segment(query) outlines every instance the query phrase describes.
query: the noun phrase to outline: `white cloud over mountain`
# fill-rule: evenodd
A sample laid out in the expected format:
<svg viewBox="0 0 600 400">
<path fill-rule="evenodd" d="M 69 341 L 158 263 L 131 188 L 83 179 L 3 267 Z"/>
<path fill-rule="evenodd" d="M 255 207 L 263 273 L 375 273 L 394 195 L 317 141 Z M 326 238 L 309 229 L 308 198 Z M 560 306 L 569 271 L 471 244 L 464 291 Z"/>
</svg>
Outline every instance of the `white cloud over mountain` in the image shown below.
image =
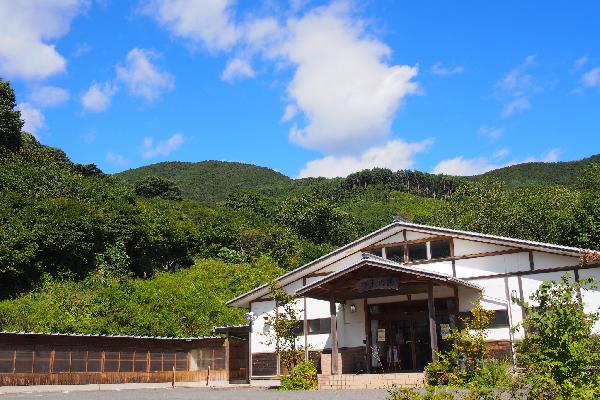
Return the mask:
<svg viewBox="0 0 600 400">
<path fill-rule="evenodd" d="M 45 118 L 41 110 L 40 110 L 28 102 L 22 102 L 17 105 L 16 109 L 20 111 L 21 115 L 21 118 L 24 122 L 23 130 L 30 133 L 39 139 L 39 135 L 38 131 L 45 126 Z"/>
<path fill-rule="evenodd" d="M 154 158 L 160 156 L 164 156 L 168 155 L 179 148 L 184 142 L 184 138 L 182 134 L 177 133 L 166 139 L 168 140 L 160 141 L 155 144 L 154 139 L 150 137 L 146 137 L 143 144 L 142 155 L 145 158 Z"/>
<path fill-rule="evenodd" d="M 356 155 L 330 155 L 320 159 L 309 161 L 299 174 L 299 178 L 310 177 L 344 177 L 351 173 L 362 170 L 375 167 L 388 168 L 392 170 L 406 169 L 412 167 L 414 163 L 414 156 L 429 149 L 433 143 L 433 139 L 428 139 L 421 142 L 413 143 L 408 143 L 398 139 L 390 141 L 381 146 L 371 147 Z"/>
<path fill-rule="evenodd" d="M 501 149 L 491 157 L 482 156 L 468 159 L 461 156 L 441 161 L 434 168 L 432 172 L 438 174 L 443 174 L 463 176 L 468 176 L 481 174 L 491 170 L 521 163 L 541 161 L 542 162 L 557 162 L 560 154 L 560 149 L 553 149 L 544 154 L 539 157 L 535 157 L 529 156 L 523 159 L 517 159 L 502 161 L 509 153 L 507 149 Z"/>
</svg>

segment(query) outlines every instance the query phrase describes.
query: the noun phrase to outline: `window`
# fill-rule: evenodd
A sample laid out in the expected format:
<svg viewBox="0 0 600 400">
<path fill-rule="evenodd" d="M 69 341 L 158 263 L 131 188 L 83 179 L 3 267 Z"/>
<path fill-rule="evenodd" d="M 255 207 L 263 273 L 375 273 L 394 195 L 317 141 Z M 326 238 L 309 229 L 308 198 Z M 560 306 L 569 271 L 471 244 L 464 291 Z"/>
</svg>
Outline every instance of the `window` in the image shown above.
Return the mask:
<svg viewBox="0 0 600 400">
<path fill-rule="evenodd" d="M 449 240 L 436 240 L 430 242 L 430 246 L 431 256 L 432 259 L 437 258 L 443 258 L 451 256 L 451 248 Z"/>
<path fill-rule="evenodd" d="M 373 249 L 369 251 L 369 253 L 379 257 L 382 257 L 382 248 L 376 248 L 378 249 Z"/>
<path fill-rule="evenodd" d="M 425 260 L 427 259 L 427 248 L 426 243 L 422 242 L 424 243 L 415 243 L 408 246 L 409 254 L 410 261 Z"/>
<path fill-rule="evenodd" d="M 386 258 L 395 262 L 402 263 L 404 262 L 404 250 L 403 246 L 398 246 L 396 247 L 392 247 L 386 248 Z"/>
<path fill-rule="evenodd" d="M 495 310 L 493 316 L 490 326 L 490 328 L 494 328 L 509 327 L 508 313 L 507 310 Z"/>
<path fill-rule="evenodd" d="M 308 334 L 329 334 L 331 331 L 331 322 L 330 318 L 322 318 L 320 319 L 313 319 L 307 320 L 308 328 Z"/>
</svg>

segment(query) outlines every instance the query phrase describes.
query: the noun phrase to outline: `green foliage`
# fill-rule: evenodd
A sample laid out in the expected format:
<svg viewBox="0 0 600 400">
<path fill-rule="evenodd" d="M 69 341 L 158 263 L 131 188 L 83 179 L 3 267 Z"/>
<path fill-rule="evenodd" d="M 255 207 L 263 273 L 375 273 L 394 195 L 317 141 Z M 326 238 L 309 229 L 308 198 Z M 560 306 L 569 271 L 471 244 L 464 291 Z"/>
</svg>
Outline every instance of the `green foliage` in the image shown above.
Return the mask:
<svg viewBox="0 0 600 400">
<path fill-rule="evenodd" d="M 339 245 L 349 242 L 357 236 L 356 222 L 349 214 L 337 208 L 330 203 L 313 195 L 297 195 L 289 198 L 281 202 L 278 212 L 278 220 L 283 224 L 289 227 L 297 234 L 314 242 L 319 244 L 328 243 Z"/>
<path fill-rule="evenodd" d="M 19 150 L 22 144 L 21 133 L 21 129 L 24 123 L 21 119 L 20 112 L 14 108 L 16 108 L 16 98 L 13 90 L 9 82 L 5 81 L 0 78 L 0 154 L 5 151 L 15 151 Z"/>
<path fill-rule="evenodd" d="M 595 287 L 594 281 L 588 279 L 573 283 L 567 274 L 560 282 L 544 282 L 531 298 L 537 306 L 515 299 L 526 311 L 526 317 L 522 325 L 527 333 L 522 341 L 518 344 L 517 361 L 522 370 L 522 379 L 536 398 L 579 399 L 587 393 L 600 395 L 598 383 L 600 383 L 600 354 L 592 350 L 597 343 L 592 336 L 592 328 L 598 317 L 598 313 L 585 313 L 578 294 L 586 287 Z"/>
<path fill-rule="evenodd" d="M 318 388 L 317 371 L 315 364 L 312 360 L 304 360 L 299 362 L 294 366 L 289 374 L 281 377 L 280 390 L 315 390 Z"/>
<path fill-rule="evenodd" d="M 417 389 L 407 388 L 394 388 L 388 391 L 388 395 L 387 400 L 456 400 L 457 398 L 454 393 L 455 392 L 445 389 L 441 389 L 437 390 L 431 387 L 428 387 L 423 391 Z"/>
<path fill-rule="evenodd" d="M 167 200 L 174 200 L 178 201 L 182 200 L 181 190 L 176 185 L 173 181 L 157 176 L 148 176 L 136 181 L 134 185 L 134 190 L 137 195 L 143 197 L 150 199 L 157 197 Z"/>
<path fill-rule="evenodd" d="M 60 281 L 47 277 L 38 289 L 17 299 L 0 301 L 0 327 L 4 330 L 73 333 L 175 336 L 198 336 L 211 334 L 214 325 L 244 324 L 243 310 L 231 308 L 225 305 L 226 301 L 272 279 L 283 272 L 269 259 L 261 259 L 255 264 L 230 264 L 216 260 L 200 260 L 188 269 L 169 273 L 158 273 L 150 279 L 136 279 L 118 276 L 114 277 L 99 270 L 82 281 Z M 101 262 L 114 268 L 126 265 L 121 246 L 117 244 L 105 253 Z"/>
</svg>

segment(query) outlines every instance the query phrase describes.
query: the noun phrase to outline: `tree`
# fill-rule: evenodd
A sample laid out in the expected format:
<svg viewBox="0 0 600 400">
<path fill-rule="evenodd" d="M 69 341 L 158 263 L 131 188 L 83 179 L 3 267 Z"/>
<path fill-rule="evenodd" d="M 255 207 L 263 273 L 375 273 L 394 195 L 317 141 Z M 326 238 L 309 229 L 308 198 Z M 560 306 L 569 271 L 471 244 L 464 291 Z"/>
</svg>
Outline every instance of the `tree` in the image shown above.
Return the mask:
<svg viewBox="0 0 600 400">
<path fill-rule="evenodd" d="M 592 329 L 598 318 L 598 313 L 585 313 L 581 298 L 581 291 L 585 288 L 596 287 L 592 279 L 584 279 L 574 283 L 567 274 L 558 282 L 544 282 L 530 298 L 538 305 L 516 299 L 514 300 L 525 309 L 526 317 L 522 324 L 526 331 L 525 337 L 517 346 L 517 361 L 522 370 L 523 377 L 534 398 L 547 399 L 575 399 L 596 398 L 600 376 L 600 355 L 592 350 L 594 346 L 594 340 L 592 336 Z"/>
<path fill-rule="evenodd" d="M 141 179 L 136 182 L 134 186 L 135 193 L 140 196 L 151 199 L 152 198 L 159 197 L 168 200 L 175 200 L 179 201 L 182 200 L 181 190 L 179 188 L 173 181 L 157 176 L 150 176 Z"/>
<path fill-rule="evenodd" d="M 302 361 L 303 357 L 303 351 L 302 347 L 298 345 L 298 332 L 301 325 L 300 315 L 302 311 L 296 308 L 296 298 L 277 286 L 276 281 L 270 282 L 271 294 L 278 307 L 278 311 L 274 317 L 269 321 L 273 329 L 268 338 L 267 344 L 274 344 L 276 352 L 279 356 L 282 364 L 288 371 L 292 371 L 296 365 Z"/>
<path fill-rule="evenodd" d="M 18 150 L 22 146 L 21 135 L 21 130 L 24 123 L 21 119 L 21 114 L 16 108 L 16 98 L 13 90 L 8 81 L 5 81 L 0 78 L 0 150 L 5 149 L 12 151 Z"/>
</svg>

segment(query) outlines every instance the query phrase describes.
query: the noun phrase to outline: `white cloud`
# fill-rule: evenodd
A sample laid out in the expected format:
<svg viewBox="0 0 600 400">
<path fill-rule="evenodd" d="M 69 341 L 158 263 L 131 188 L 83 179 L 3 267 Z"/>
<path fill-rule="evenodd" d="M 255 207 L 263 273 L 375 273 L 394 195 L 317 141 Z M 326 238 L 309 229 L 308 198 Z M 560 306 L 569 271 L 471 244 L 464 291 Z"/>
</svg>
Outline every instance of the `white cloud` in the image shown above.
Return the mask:
<svg viewBox="0 0 600 400">
<path fill-rule="evenodd" d="M 110 105 L 113 95 L 117 93 L 118 89 L 115 85 L 109 82 L 105 82 L 104 84 L 95 83 L 91 85 L 81 98 L 82 105 L 86 110 L 94 112 L 101 112 L 106 110 Z"/>
<path fill-rule="evenodd" d="M 23 130 L 30 133 L 39 139 L 38 133 L 39 129 L 45 126 L 45 118 L 42 112 L 38 109 L 27 102 L 23 102 L 18 104 L 16 108 L 21 112 L 21 118 L 24 122 Z"/>
<path fill-rule="evenodd" d="M 281 119 L 282 122 L 287 122 L 293 119 L 298 113 L 298 109 L 295 105 L 291 104 L 288 104 L 285 109 L 283 115 Z"/>
<path fill-rule="evenodd" d="M 210 50 L 228 50 L 236 43 L 239 37 L 239 32 L 233 21 L 233 14 L 231 10 L 232 1 L 228 0 L 151 0 L 146 3 L 145 11 L 172 34 L 195 43 L 200 43 Z"/>
<path fill-rule="evenodd" d="M 12 76 L 28 79 L 43 79 L 65 70 L 66 66 L 66 60 L 56 49 L 51 40 L 59 38 L 67 33 L 72 19 L 87 8 L 89 1 L 85 0 L 49 0 L 43 1 L 29 0 L 9 1 L 0 1 L 0 73 Z"/>
<path fill-rule="evenodd" d="M 461 66 L 456 65 L 448 66 L 447 67 L 443 66 L 441 62 L 437 62 L 431 67 L 431 71 L 434 75 L 445 76 L 452 75 L 464 72 L 464 68 Z"/>
<path fill-rule="evenodd" d="M 252 67 L 247 60 L 239 58 L 234 58 L 227 63 L 226 67 L 221 76 L 221 79 L 232 83 L 236 79 L 251 78 L 255 76 L 255 72 Z"/>
<path fill-rule="evenodd" d="M 496 83 L 495 87 L 500 98 L 503 103 L 502 117 L 506 118 L 517 113 L 522 112 L 531 108 L 530 98 L 536 93 L 543 91 L 543 85 L 539 84 L 534 76 L 529 72 L 531 68 L 535 66 L 536 55 L 528 55 L 523 63 L 513 69 L 506 75 Z"/>
<path fill-rule="evenodd" d="M 486 137 L 493 140 L 498 140 L 503 134 L 503 130 L 504 129 L 495 127 L 487 126 L 481 126 L 478 130 L 477 132 L 478 134 Z"/>
<path fill-rule="evenodd" d="M 496 160 L 495 161 L 483 156 L 470 159 L 466 159 L 461 156 L 439 162 L 435 167 L 432 172 L 438 174 L 444 174 L 462 176 L 468 176 L 481 174 L 491 170 L 522 163 L 533 162 L 557 162 L 560 155 L 560 149 L 553 149 L 544 154 L 539 157 L 535 157 L 529 156 L 523 159 L 517 160 L 516 159 L 505 162 L 497 162 L 502 158 L 506 157 L 509 153 L 508 149 L 502 149 L 491 157 Z"/>
<path fill-rule="evenodd" d="M 575 72 L 579 70 L 585 65 L 587 64 L 589 60 L 587 56 L 582 56 L 575 61 L 572 68 L 572 71 Z"/>
<path fill-rule="evenodd" d="M 65 89 L 57 87 L 51 86 L 43 86 L 34 90 L 30 97 L 31 101 L 42 107 L 53 107 L 61 105 L 68 101 L 70 97 L 69 93 Z"/>
<path fill-rule="evenodd" d="M 581 80 L 583 85 L 587 86 L 588 87 L 593 87 L 600 86 L 600 67 L 597 67 L 587 72 L 583 75 Z"/>
<path fill-rule="evenodd" d="M 428 150 L 434 140 L 429 139 L 421 142 L 413 143 L 407 143 L 401 140 L 391 140 L 382 146 L 370 148 L 355 156 L 350 155 L 342 156 L 338 156 L 330 155 L 320 159 L 309 161 L 299 174 L 299 178 L 310 177 L 343 177 L 353 172 L 376 167 L 387 168 L 394 170 L 411 168 L 414 163 L 413 159 L 415 154 Z"/>
<path fill-rule="evenodd" d="M 290 132 L 291 141 L 306 148 L 339 152 L 350 151 L 385 138 L 390 134 L 390 127 L 395 114 L 404 97 L 418 91 L 418 85 L 412 80 L 417 74 L 417 68 L 404 65 L 390 65 L 388 61 L 391 51 L 385 44 L 367 34 L 363 21 L 350 17 L 347 8 L 337 5 L 315 9 L 298 19 L 288 20 L 287 35 L 279 50 L 281 56 L 295 67 L 294 76 L 287 89 L 289 97 L 308 120 L 308 125 L 303 127 L 293 126 Z"/>
<path fill-rule="evenodd" d="M 106 155 L 106 160 L 110 163 L 119 165 L 124 167 L 128 165 L 130 161 L 126 159 L 123 155 L 115 153 L 111 151 L 108 151 Z"/>
<path fill-rule="evenodd" d="M 184 137 L 180 133 L 176 133 L 166 140 L 164 141 L 160 141 L 154 145 L 154 139 L 150 137 L 144 138 L 144 142 L 143 146 L 142 155 L 145 158 L 154 158 L 158 156 L 165 156 L 178 149 L 182 145 L 184 141 Z"/>
<path fill-rule="evenodd" d="M 502 117 L 506 118 L 514 114 L 530 109 L 531 105 L 528 99 L 524 97 L 520 97 L 513 100 L 505 105 L 502 112 Z"/>
<path fill-rule="evenodd" d="M 158 57 L 157 53 L 151 50 L 138 48 L 134 48 L 127 54 L 125 66 L 118 65 L 116 69 L 117 78 L 125 84 L 132 95 L 144 98 L 149 101 L 153 101 L 165 92 L 173 90 L 174 86 L 174 77 L 167 72 L 161 70 L 151 62 Z"/>
</svg>

